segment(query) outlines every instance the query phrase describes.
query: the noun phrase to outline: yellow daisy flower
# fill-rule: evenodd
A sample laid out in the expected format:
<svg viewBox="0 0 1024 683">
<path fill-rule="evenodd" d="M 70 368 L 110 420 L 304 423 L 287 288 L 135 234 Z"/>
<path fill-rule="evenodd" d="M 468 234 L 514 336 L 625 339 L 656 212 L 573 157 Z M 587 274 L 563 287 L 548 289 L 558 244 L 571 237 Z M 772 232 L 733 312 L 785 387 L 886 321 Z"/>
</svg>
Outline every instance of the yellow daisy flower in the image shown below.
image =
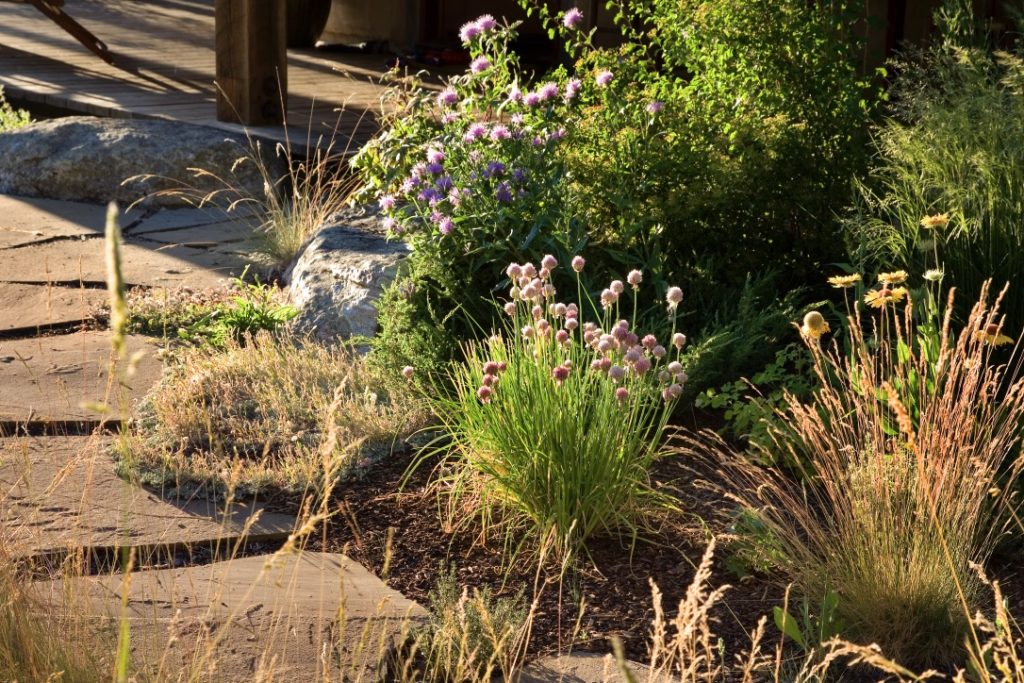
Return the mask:
<svg viewBox="0 0 1024 683">
<path fill-rule="evenodd" d="M 975 337 L 993 346 L 999 346 L 1012 343 L 1014 340 L 1008 336 L 1000 333 L 1000 326 L 995 323 L 990 323 L 983 329 L 975 332 Z"/>
<path fill-rule="evenodd" d="M 821 336 L 830 331 L 830 326 L 820 312 L 814 311 L 810 311 L 804 317 L 802 326 L 800 329 L 802 335 L 806 338 L 814 340 L 818 340 Z"/>
<path fill-rule="evenodd" d="M 879 281 L 884 285 L 888 286 L 902 284 L 908 279 L 908 274 L 905 270 L 892 271 L 894 272 L 880 273 L 878 276 Z"/>
<path fill-rule="evenodd" d="M 895 303 L 900 301 L 908 294 L 908 290 L 903 287 L 898 287 L 890 289 L 889 287 L 884 287 L 879 290 L 872 290 L 867 293 L 864 298 L 864 302 L 868 305 L 875 308 L 881 308 L 890 303 Z"/>
<path fill-rule="evenodd" d="M 920 223 L 921 227 L 927 230 L 943 229 L 948 225 L 949 217 L 947 212 L 923 217 Z"/>
<path fill-rule="evenodd" d="M 844 289 L 852 287 L 862 280 L 861 275 L 854 273 L 856 274 L 844 275 L 838 275 L 830 277 L 827 280 L 830 285 L 835 288 L 842 288 Z"/>
</svg>

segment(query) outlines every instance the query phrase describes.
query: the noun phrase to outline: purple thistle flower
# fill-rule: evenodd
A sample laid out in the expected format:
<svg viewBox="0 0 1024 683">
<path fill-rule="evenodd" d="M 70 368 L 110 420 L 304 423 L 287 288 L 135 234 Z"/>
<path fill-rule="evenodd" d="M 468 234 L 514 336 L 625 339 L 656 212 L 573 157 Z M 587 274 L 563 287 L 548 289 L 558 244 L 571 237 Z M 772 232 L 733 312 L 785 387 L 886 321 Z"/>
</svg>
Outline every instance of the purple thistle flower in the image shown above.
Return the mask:
<svg viewBox="0 0 1024 683">
<path fill-rule="evenodd" d="M 568 29 L 574 29 L 583 21 L 583 13 L 577 8 L 573 7 L 566 11 L 562 19 L 563 26 Z"/>
<path fill-rule="evenodd" d="M 510 122 L 515 126 L 521 126 L 524 122 L 525 118 L 522 113 L 518 113 L 511 116 Z"/>
<path fill-rule="evenodd" d="M 389 195 L 383 195 L 378 199 L 381 210 L 389 211 L 393 209 L 396 203 L 396 201 L 393 195 L 387 194 Z"/>
<path fill-rule="evenodd" d="M 448 195 L 448 200 L 452 207 L 458 207 L 461 202 L 461 194 L 458 188 L 452 188 Z"/>
<path fill-rule="evenodd" d="M 459 33 L 461 41 L 465 44 L 468 44 L 474 38 L 481 33 L 481 29 L 476 22 L 468 22 L 463 24 Z"/>
<path fill-rule="evenodd" d="M 486 135 L 487 131 L 487 127 L 483 124 L 478 122 L 470 125 L 465 134 L 463 139 L 467 142 L 471 142 L 479 139 Z"/>
<path fill-rule="evenodd" d="M 558 96 L 559 90 L 558 85 L 553 82 L 547 82 L 542 85 L 538 92 L 541 99 L 545 101 L 552 99 Z"/>
<path fill-rule="evenodd" d="M 518 168 L 513 170 L 511 176 L 513 181 L 517 183 L 524 183 L 526 180 L 526 172 L 522 169 Z"/>
<path fill-rule="evenodd" d="M 427 166 L 426 170 L 432 175 L 439 175 L 443 173 L 444 169 L 442 164 L 434 162 L 430 162 Z"/>
<path fill-rule="evenodd" d="M 447 175 L 442 175 L 444 176 L 439 177 L 435 183 L 436 188 L 441 192 L 447 192 L 452 189 L 453 185 L 453 181 L 451 177 Z"/>
<path fill-rule="evenodd" d="M 542 146 L 545 142 L 538 136 L 536 136 L 532 139 L 531 144 L 536 147 Z"/>
<path fill-rule="evenodd" d="M 404 194 L 408 194 L 415 190 L 420 183 L 419 179 L 414 177 L 409 177 L 402 181 L 401 189 Z"/>
<path fill-rule="evenodd" d="M 458 113 L 454 112 L 448 112 L 443 115 L 441 119 L 442 123 L 446 125 L 452 123 L 456 121 L 460 118 Z"/>
<path fill-rule="evenodd" d="M 564 99 L 567 101 L 572 101 L 578 94 L 582 86 L 582 81 L 576 78 L 572 78 L 567 82 L 564 93 Z"/>
<path fill-rule="evenodd" d="M 605 87 L 612 81 L 614 77 L 612 72 L 608 70 L 605 70 L 600 72 L 596 75 L 595 80 L 596 84 L 601 87 Z"/>
<path fill-rule="evenodd" d="M 512 195 L 506 182 L 500 182 L 497 188 L 495 195 L 498 201 L 504 203 L 512 202 Z"/>
<path fill-rule="evenodd" d="M 422 177 L 427 171 L 427 164 L 423 162 L 418 162 L 420 163 L 415 164 L 411 170 L 411 176 L 418 179 Z"/>
<path fill-rule="evenodd" d="M 506 169 L 506 165 L 499 161 L 493 161 L 488 164 L 485 174 L 485 177 L 499 177 L 503 175 Z"/>
<path fill-rule="evenodd" d="M 456 104 L 459 100 L 457 92 L 451 88 L 447 88 L 440 92 L 437 97 L 437 102 L 439 106 L 448 106 Z"/>
<path fill-rule="evenodd" d="M 471 72 L 475 74 L 479 74 L 487 70 L 491 67 L 490 61 L 484 56 L 480 56 L 473 60 L 470 65 Z"/>
<path fill-rule="evenodd" d="M 438 222 L 438 229 L 442 235 L 449 235 L 453 230 L 455 226 L 453 221 L 450 217 L 444 216 L 442 220 Z"/>
<path fill-rule="evenodd" d="M 654 114 L 660 112 L 664 107 L 664 103 L 660 101 L 653 101 L 648 104 L 646 108 L 648 112 Z"/>
<path fill-rule="evenodd" d="M 564 138 L 567 134 L 566 128 L 560 128 L 550 133 L 548 137 L 549 141 L 558 141 Z"/>
<path fill-rule="evenodd" d="M 524 96 L 523 101 L 526 106 L 530 107 L 534 107 L 538 105 L 542 100 L 542 99 L 539 93 L 531 91 Z"/>
<path fill-rule="evenodd" d="M 395 230 L 397 222 L 393 217 L 387 216 L 382 221 L 382 225 L 386 231 L 390 232 Z"/>
<path fill-rule="evenodd" d="M 501 124 L 497 124 L 491 129 L 490 138 L 495 141 L 508 139 L 512 136 L 507 126 Z"/>
<path fill-rule="evenodd" d="M 427 159 L 429 163 L 435 163 L 440 164 L 445 158 L 445 154 L 442 149 L 433 148 L 427 151 Z"/>
<path fill-rule="evenodd" d="M 436 199 L 440 199 L 440 195 L 436 189 L 432 188 L 426 188 L 419 193 L 418 198 L 420 200 L 429 202 Z"/>
<path fill-rule="evenodd" d="M 483 14 L 474 22 L 481 32 L 490 31 L 497 27 L 497 23 L 494 17 L 489 14 Z"/>
</svg>

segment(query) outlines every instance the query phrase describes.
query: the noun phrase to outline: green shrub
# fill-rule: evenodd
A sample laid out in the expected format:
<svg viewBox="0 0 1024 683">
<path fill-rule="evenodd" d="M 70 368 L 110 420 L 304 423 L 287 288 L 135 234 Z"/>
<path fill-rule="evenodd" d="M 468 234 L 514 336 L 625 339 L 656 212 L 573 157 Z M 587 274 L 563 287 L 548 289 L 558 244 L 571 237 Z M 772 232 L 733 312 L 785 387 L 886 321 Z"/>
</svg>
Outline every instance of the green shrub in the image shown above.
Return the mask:
<svg viewBox="0 0 1024 683">
<path fill-rule="evenodd" d="M 487 326 L 489 296 L 506 283 L 499 264 L 552 254 L 564 261 L 591 243 L 591 284 L 640 268 L 659 292 L 676 282 L 695 292 L 709 283 L 725 293 L 741 289 L 749 272 L 783 269 L 796 280 L 842 251 L 834 210 L 846 204 L 850 174 L 861 167 L 869 105 L 865 103 L 865 83 L 857 74 L 857 42 L 845 28 L 860 4 L 757 1 L 633 3 L 618 9 L 627 44 L 616 50 L 600 49 L 565 16 L 523 1 L 561 39 L 576 62 L 532 84 L 510 47 L 517 27 L 500 25 L 487 15 L 464 26 L 464 38 L 474 60 L 469 72 L 451 79 L 439 95 L 405 81 L 391 93 L 383 134 L 362 150 L 354 162 L 363 179 L 362 197 L 379 200 L 393 234 L 413 243 L 413 255 L 439 298 L 460 305 L 467 317 Z M 689 324 L 702 328 L 711 311 L 691 306 Z M 644 317 L 660 322 L 655 310 L 644 310 Z"/>
<path fill-rule="evenodd" d="M 3 93 L 3 87 L 0 85 L 0 133 L 16 129 L 32 123 L 31 117 L 27 111 L 19 109 L 14 109 L 6 100 Z"/>
<path fill-rule="evenodd" d="M 875 128 L 876 162 L 859 187 L 858 200 L 848 222 L 853 256 L 868 270 L 899 267 L 920 273 L 938 257 L 947 276 L 970 301 L 980 292 L 983 282 L 990 278 L 999 283 L 1015 280 L 1024 269 L 1024 63 L 1022 56 L 955 44 L 947 29 L 946 39 L 927 51 L 906 58 L 894 87 L 894 104 L 889 117 Z M 1015 287 L 1004 303 L 1010 330 L 1024 329 L 1024 290 Z M 960 310 L 961 321 L 968 311 Z M 930 215 L 937 220 L 923 222 Z"/>
<path fill-rule="evenodd" d="M 681 332 L 661 346 L 653 334 L 640 338 L 620 311 L 620 297 L 628 297 L 623 282 L 614 282 L 602 293 L 600 304 L 579 293 L 581 305 L 560 303 L 550 278 L 557 277 L 554 258 L 546 255 L 539 270 L 531 264 L 509 266 L 508 275 L 515 283 L 505 308 L 508 318 L 501 332 L 465 348 L 467 360 L 452 371 L 453 395 L 436 392 L 432 404 L 448 438 L 440 448 L 445 460 L 439 480 L 448 499 L 449 517 L 459 526 L 474 518 L 501 531 L 507 548 L 516 552 L 528 544 L 534 549 L 546 547 L 560 557 L 571 558 L 595 535 L 636 537 L 653 512 L 674 505 L 670 496 L 653 488 L 649 480 L 651 466 L 661 455 L 662 432 L 687 376 L 677 358 L 684 341 Z M 638 270 L 631 275 L 634 321 L 641 275 Z M 673 319 L 681 291 L 669 289 L 670 315 Z M 591 310 L 599 322 L 583 322 Z M 582 271 L 582 259 L 577 256 L 573 269 Z"/>
</svg>

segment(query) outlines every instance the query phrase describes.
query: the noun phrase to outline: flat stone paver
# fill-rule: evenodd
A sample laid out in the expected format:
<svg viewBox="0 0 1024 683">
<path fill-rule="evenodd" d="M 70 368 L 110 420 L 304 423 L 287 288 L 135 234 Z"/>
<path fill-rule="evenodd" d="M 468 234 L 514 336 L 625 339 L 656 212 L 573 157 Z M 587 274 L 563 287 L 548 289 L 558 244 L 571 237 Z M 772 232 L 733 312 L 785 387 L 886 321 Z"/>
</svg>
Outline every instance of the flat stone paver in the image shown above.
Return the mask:
<svg viewBox="0 0 1024 683">
<path fill-rule="evenodd" d="M 133 655 L 140 664 L 162 659 L 172 672 L 191 665 L 203 673 L 212 669 L 216 681 L 251 681 L 260 668 L 297 681 L 332 680 L 375 681 L 371 673 L 403 627 L 426 616 L 422 608 L 390 588 L 357 563 L 342 555 L 303 552 L 275 556 L 250 557 L 185 568 L 135 572 L 128 583 L 128 614 Z M 40 586 L 47 598 L 73 614 L 88 615 L 110 628 L 118 621 L 125 584 L 120 575 L 47 582 Z M 349 675 L 339 675 L 339 667 Z"/>
<path fill-rule="evenodd" d="M 206 225 L 244 219 L 250 212 L 240 207 L 229 213 L 217 208 L 212 207 L 196 208 L 170 208 L 164 209 L 142 219 L 125 233 L 132 236 Z"/>
<path fill-rule="evenodd" d="M 46 199 L 20 197 L 0 194 L 0 250 L 27 245 L 55 238 L 102 236 L 105 229 L 106 207 L 101 205 Z M 122 225 L 128 225 L 141 215 L 137 210 L 127 214 L 122 213 L 120 220 Z"/>
<path fill-rule="evenodd" d="M 245 221 L 228 221 L 188 227 L 142 233 L 137 237 L 164 243 L 200 247 L 246 242 L 255 243 L 258 236 L 253 226 Z"/>
<path fill-rule="evenodd" d="M 68 325 L 87 320 L 108 298 L 107 292 L 103 289 L 8 283 L 0 283 L 0 331 L 8 333 L 19 331 L 31 331 L 42 327 Z"/>
<path fill-rule="evenodd" d="M 282 540 L 294 529 L 294 517 L 264 512 L 256 505 L 238 503 L 228 511 L 207 500 L 186 500 L 164 497 L 118 477 L 108 450 L 114 436 L 21 437 L 0 438 L 0 544 L 19 557 L 84 548 L 113 548 L 117 547 L 174 548 L 222 543 L 227 546 L 240 538 L 247 520 L 257 512 L 261 513 L 245 537 L 251 541 Z"/>
<path fill-rule="evenodd" d="M 110 333 L 106 331 L 91 331 L 14 340 L 0 340 L 0 421 L 17 422 L 46 422 L 91 421 L 120 415 L 121 395 L 129 406 L 142 397 L 160 377 L 163 366 L 156 356 L 157 348 L 147 337 L 132 335 L 127 336 L 127 363 L 137 352 L 142 352 L 135 365 L 135 371 L 124 384 L 109 380 L 111 353 Z M 96 409 L 96 404 L 109 406 L 106 413 Z"/>
<path fill-rule="evenodd" d="M 181 246 L 161 245 L 150 242 L 138 243 L 126 239 L 121 251 L 124 277 L 129 285 L 160 287 L 183 285 L 198 289 L 215 286 L 224 279 L 240 275 L 247 263 L 245 256 L 233 253 L 219 253 Z M 0 260 L 0 281 L 26 283 L 102 283 L 106 281 L 106 261 L 103 238 L 92 238 L 83 240 L 64 240 L 6 250 Z"/>
<path fill-rule="evenodd" d="M 576 654 L 544 657 L 527 665 L 515 679 L 515 683 L 626 683 L 627 679 L 620 672 L 616 660 L 610 655 L 602 655 L 594 653 L 580 653 Z M 648 666 L 627 660 L 625 664 L 630 673 L 638 683 L 677 683 L 679 679 L 670 675 L 651 674 Z"/>
</svg>

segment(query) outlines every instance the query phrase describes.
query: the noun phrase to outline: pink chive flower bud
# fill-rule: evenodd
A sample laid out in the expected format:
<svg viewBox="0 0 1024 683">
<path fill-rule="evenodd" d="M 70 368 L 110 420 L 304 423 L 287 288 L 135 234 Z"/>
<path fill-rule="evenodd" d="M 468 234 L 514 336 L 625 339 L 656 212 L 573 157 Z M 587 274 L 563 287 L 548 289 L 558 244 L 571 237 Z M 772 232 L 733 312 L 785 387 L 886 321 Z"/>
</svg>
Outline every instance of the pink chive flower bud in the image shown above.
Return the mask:
<svg viewBox="0 0 1024 683">
<path fill-rule="evenodd" d="M 534 320 L 539 320 L 543 315 L 543 308 L 539 305 L 534 305 L 531 310 L 531 314 Z"/>
<path fill-rule="evenodd" d="M 671 374 L 666 370 L 661 370 L 658 374 L 658 381 L 665 383 L 671 380 Z"/>
<path fill-rule="evenodd" d="M 578 327 L 578 320 L 575 318 L 567 318 L 563 327 L 570 332 L 575 331 Z"/>
<path fill-rule="evenodd" d="M 403 377 L 407 379 L 412 379 L 414 374 L 415 370 L 413 366 L 405 366 L 402 371 Z"/>
<path fill-rule="evenodd" d="M 532 279 L 524 275 L 519 277 L 517 282 L 520 288 L 524 288 L 532 283 Z"/>
<path fill-rule="evenodd" d="M 510 289 L 509 293 L 511 298 L 515 300 L 519 299 L 521 292 L 520 288 L 517 286 L 515 286 Z"/>
<path fill-rule="evenodd" d="M 634 332 L 628 332 L 626 338 L 624 342 L 627 347 L 636 347 L 639 343 L 639 338 Z"/>
<path fill-rule="evenodd" d="M 642 282 L 643 276 L 641 270 L 633 270 L 628 273 L 627 277 L 627 281 L 634 289 L 638 289 L 641 282 Z"/>
<path fill-rule="evenodd" d="M 596 84 L 601 87 L 605 87 L 613 80 L 614 76 L 612 72 L 608 70 L 605 70 L 600 72 L 596 75 L 595 80 Z"/>
<path fill-rule="evenodd" d="M 600 333 L 600 330 L 595 322 L 587 322 L 584 326 L 584 330 L 588 332 Z"/>
<path fill-rule="evenodd" d="M 563 303 L 556 303 L 551 305 L 550 309 L 553 316 L 557 318 L 561 318 L 565 316 L 567 312 L 567 306 Z"/>
<path fill-rule="evenodd" d="M 666 301 L 667 301 L 669 310 L 675 310 L 683 298 L 683 291 L 678 287 L 670 287 L 666 294 Z"/>
<path fill-rule="evenodd" d="M 590 365 L 591 370 L 596 371 L 602 371 L 601 363 L 601 359 L 594 359 Z"/>
<path fill-rule="evenodd" d="M 617 295 L 621 295 L 624 291 L 625 287 L 621 280 L 614 280 L 609 284 L 609 289 Z"/>
<path fill-rule="evenodd" d="M 597 345 L 597 349 L 602 353 L 607 353 L 614 349 L 614 346 L 612 342 L 606 339 L 601 339 Z"/>
<path fill-rule="evenodd" d="M 547 280 L 550 276 L 550 271 L 547 267 L 542 267 L 539 272 L 539 278 L 542 280 Z"/>
<path fill-rule="evenodd" d="M 667 354 L 666 348 L 660 345 L 656 345 L 651 351 L 653 357 L 660 360 L 662 358 Z"/>
<path fill-rule="evenodd" d="M 543 296 L 547 298 L 554 298 L 556 291 L 553 285 L 547 284 L 542 287 Z"/>
<path fill-rule="evenodd" d="M 552 377 L 559 387 L 569 376 L 569 368 L 561 365 L 552 369 L 551 373 Z"/>
<path fill-rule="evenodd" d="M 563 26 L 568 29 L 574 29 L 583 21 L 583 13 L 577 8 L 573 7 L 566 11 L 562 19 Z"/>
<path fill-rule="evenodd" d="M 688 377 L 684 370 L 680 372 L 675 374 L 674 377 L 675 381 L 680 384 L 685 384 L 688 379 Z"/>
<path fill-rule="evenodd" d="M 622 320 L 617 321 L 616 326 L 617 327 L 621 328 L 628 331 L 629 327 L 629 321 L 624 319 L 620 319 Z"/>
<path fill-rule="evenodd" d="M 566 330 L 562 329 L 557 331 L 555 337 L 556 341 L 560 344 L 566 344 L 569 340 L 569 334 Z"/>
<path fill-rule="evenodd" d="M 520 293 L 522 298 L 525 300 L 530 300 L 534 299 L 537 295 L 537 290 L 532 284 L 528 284 L 528 285 L 522 288 Z"/>
<path fill-rule="evenodd" d="M 491 375 L 495 375 L 498 371 L 498 363 L 494 361 L 488 361 L 483 364 L 483 370 L 484 374 Z"/>
<path fill-rule="evenodd" d="M 642 356 L 636 361 L 634 365 L 634 369 L 638 376 L 642 376 L 646 374 L 650 370 L 652 366 L 651 361 L 647 358 Z"/>
<path fill-rule="evenodd" d="M 487 404 L 491 403 L 491 398 L 493 394 L 493 390 L 490 386 L 484 385 L 477 390 L 477 394 L 478 398 L 482 403 Z"/>
<path fill-rule="evenodd" d="M 552 270 L 557 267 L 557 262 L 556 258 L 552 255 L 548 254 L 543 257 L 541 263 L 542 266 L 550 270 Z"/>
<path fill-rule="evenodd" d="M 673 345 L 677 350 L 681 350 L 685 346 L 687 339 L 685 334 L 681 333 L 674 333 L 672 341 Z"/>
<path fill-rule="evenodd" d="M 617 341 L 621 342 L 625 341 L 629 333 L 627 329 L 617 326 L 612 329 L 611 336 Z"/>
<path fill-rule="evenodd" d="M 546 319 L 540 318 L 542 319 L 537 320 L 536 326 L 537 330 L 540 334 L 545 335 L 550 331 L 550 325 Z"/>
<path fill-rule="evenodd" d="M 516 310 L 516 306 L 514 302 L 507 302 L 504 306 L 504 312 L 511 317 L 515 314 Z"/>
<path fill-rule="evenodd" d="M 578 273 L 584 269 L 585 265 L 585 260 L 581 255 L 577 255 L 573 257 L 571 262 L 571 266 L 574 271 Z"/>
<path fill-rule="evenodd" d="M 496 375 L 487 374 L 482 377 L 482 383 L 484 386 L 491 387 L 496 383 L 498 379 Z"/>
<path fill-rule="evenodd" d="M 670 373 L 675 374 L 683 371 L 683 367 L 681 363 L 677 361 L 674 361 L 668 364 L 667 369 Z"/>
<path fill-rule="evenodd" d="M 629 391 L 624 387 L 620 387 L 615 390 L 615 396 L 617 400 L 620 405 L 628 399 L 629 395 Z"/>
<path fill-rule="evenodd" d="M 507 369 L 507 362 L 501 360 L 498 364 L 498 369 L 499 373 L 504 373 Z"/>
<path fill-rule="evenodd" d="M 604 372 L 609 372 L 613 364 L 611 359 L 607 357 L 599 359 L 600 369 Z"/>
<path fill-rule="evenodd" d="M 609 376 L 612 380 L 617 382 L 623 380 L 625 376 L 626 372 L 622 366 L 616 365 L 612 365 L 609 370 Z"/>
<path fill-rule="evenodd" d="M 521 266 L 517 263 L 510 263 L 506 270 L 506 275 L 512 280 L 518 279 L 522 274 L 522 270 Z"/>
<path fill-rule="evenodd" d="M 657 339 L 653 334 L 645 335 L 641 341 L 642 346 L 647 349 L 650 350 L 657 346 Z"/>
<path fill-rule="evenodd" d="M 628 363 L 633 364 L 641 358 L 641 354 L 636 348 L 631 349 L 624 354 L 623 360 Z"/>
<path fill-rule="evenodd" d="M 528 325 L 523 327 L 521 331 L 524 338 L 531 339 L 535 336 L 535 329 L 531 326 Z"/>
<path fill-rule="evenodd" d="M 584 332 L 583 338 L 585 343 L 589 345 L 595 341 L 597 334 L 592 331 L 588 330 Z"/>
<path fill-rule="evenodd" d="M 675 399 L 679 398 L 683 392 L 683 387 L 679 384 L 671 384 L 667 389 L 671 397 Z"/>
<path fill-rule="evenodd" d="M 661 394 L 663 401 L 667 403 L 674 399 L 669 388 L 667 387 L 662 390 Z"/>
<path fill-rule="evenodd" d="M 574 303 L 570 303 L 566 309 L 566 317 L 574 318 L 578 317 L 579 310 L 577 305 Z"/>
<path fill-rule="evenodd" d="M 609 309 L 616 303 L 618 296 L 612 289 L 606 289 L 601 292 L 600 299 L 602 305 L 605 309 Z"/>
<path fill-rule="evenodd" d="M 535 266 L 529 262 L 522 265 L 523 274 L 531 279 L 536 277 L 537 273 Z"/>
</svg>

